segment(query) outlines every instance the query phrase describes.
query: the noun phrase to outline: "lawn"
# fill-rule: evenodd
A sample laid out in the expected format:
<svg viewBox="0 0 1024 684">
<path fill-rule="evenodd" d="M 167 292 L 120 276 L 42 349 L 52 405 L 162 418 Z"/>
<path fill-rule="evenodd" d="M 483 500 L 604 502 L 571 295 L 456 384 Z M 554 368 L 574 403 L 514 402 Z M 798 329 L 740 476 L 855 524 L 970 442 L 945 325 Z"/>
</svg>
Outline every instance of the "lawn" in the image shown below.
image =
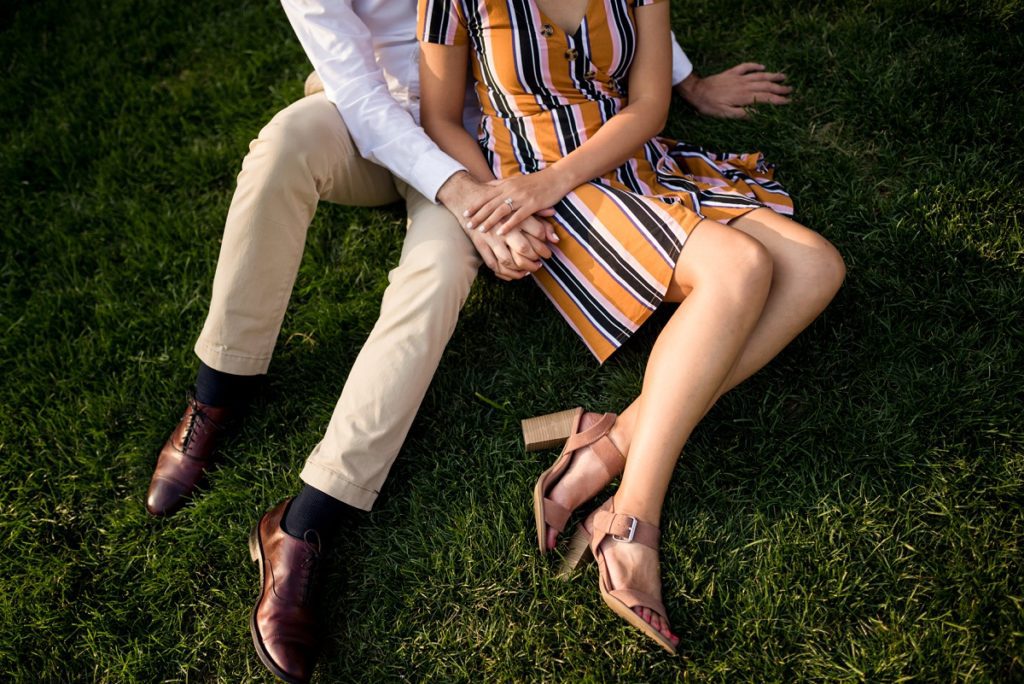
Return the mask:
<svg viewBox="0 0 1024 684">
<path fill-rule="evenodd" d="M 325 640 L 317 681 L 486 681 L 861 680 L 1020 681 L 1024 679 L 1024 13 L 1021 0 L 673 1 L 673 25 L 700 70 L 707 74 L 750 59 L 785 71 L 798 92 L 794 104 L 740 122 L 703 119 L 676 101 L 668 132 L 718 149 L 763 149 L 796 199 L 799 220 L 828 236 L 848 260 L 848 280 L 830 309 L 765 370 L 722 400 L 698 429 L 680 461 L 662 522 L 665 596 L 682 650 L 674 659 L 639 637 L 602 605 L 592 567 L 563 583 L 533 548 L 531 485 L 553 454 L 526 454 L 517 438 L 520 418 L 582 404 L 597 410 L 619 410 L 638 390 L 657 320 L 600 369 L 532 284 L 479 278 L 413 430 L 375 510 L 350 529 L 326 558 L 320 606 Z M 278 4 L 267 0 L 43 0 L 0 5 L 0 642 L 0 678 L 23 682 L 270 681 L 252 649 L 247 622 L 259 578 L 244 545 L 249 527 L 267 507 L 298 490 L 300 465 L 321 436 L 349 367 L 370 329 L 404 233 L 401 206 L 369 210 L 323 205 L 316 219 L 267 385 L 204 491 L 176 517 L 154 521 L 142 506 L 156 451 L 179 415 L 197 363 L 190 349 L 205 315 L 224 219 L 246 144 L 275 112 L 300 96 L 309 66 Z"/>
</svg>

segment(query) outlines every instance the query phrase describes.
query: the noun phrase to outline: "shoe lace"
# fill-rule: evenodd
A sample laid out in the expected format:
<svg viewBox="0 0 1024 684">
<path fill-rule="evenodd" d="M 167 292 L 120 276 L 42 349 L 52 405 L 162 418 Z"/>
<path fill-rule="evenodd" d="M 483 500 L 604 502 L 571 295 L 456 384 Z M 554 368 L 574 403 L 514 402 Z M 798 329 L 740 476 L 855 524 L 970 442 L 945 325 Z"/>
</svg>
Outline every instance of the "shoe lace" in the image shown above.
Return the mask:
<svg viewBox="0 0 1024 684">
<path fill-rule="evenodd" d="M 186 453 L 198 429 L 207 425 L 211 425 L 216 426 L 216 424 L 204 410 L 191 389 L 186 393 L 186 401 L 191 410 L 188 423 L 182 441 L 181 451 Z"/>
<path fill-rule="evenodd" d="M 301 565 L 303 572 L 302 578 L 303 590 L 303 604 L 308 603 L 312 591 L 314 575 L 319 564 L 321 553 L 321 540 L 318 532 L 314 529 L 307 529 L 302 537 L 306 548 L 306 553 Z"/>
</svg>

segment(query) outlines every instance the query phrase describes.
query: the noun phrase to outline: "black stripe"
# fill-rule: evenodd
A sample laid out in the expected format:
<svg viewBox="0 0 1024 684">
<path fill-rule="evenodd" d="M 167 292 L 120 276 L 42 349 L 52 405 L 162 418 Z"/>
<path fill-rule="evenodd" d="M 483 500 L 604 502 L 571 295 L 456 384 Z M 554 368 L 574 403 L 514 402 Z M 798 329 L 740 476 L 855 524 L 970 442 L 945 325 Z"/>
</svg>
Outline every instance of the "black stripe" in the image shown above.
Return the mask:
<svg viewBox="0 0 1024 684">
<path fill-rule="evenodd" d="M 594 298 L 592 294 L 555 255 L 544 261 L 544 266 L 560 286 L 571 296 L 593 325 L 621 344 L 631 336 L 632 332 L 612 317 L 599 301 Z"/>
<path fill-rule="evenodd" d="M 579 90 L 591 100 L 600 100 L 604 97 L 596 88 L 594 82 L 585 75 L 589 72 L 589 67 L 592 62 L 590 58 L 592 53 L 589 39 L 590 31 L 588 20 L 585 15 L 575 36 L 580 46 L 574 66 L 577 74 L 582 75 L 582 80 L 577 82 Z"/>
<path fill-rule="evenodd" d="M 552 110 L 552 115 L 556 124 L 557 130 L 564 143 L 566 156 L 581 145 L 581 141 L 573 113 L 573 107 L 558 107 Z"/>
<path fill-rule="evenodd" d="M 646 282 L 610 243 L 590 224 L 588 220 L 567 198 L 556 205 L 559 217 L 574 234 L 578 241 L 588 246 L 597 260 L 609 271 L 617 274 L 624 282 L 624 286 L 632 292 L 636 298 L 653 308 L 659 304 L 663 295 Z"/>
<path fill-rule="evenodd" d="M 640 198 L 633 194 L 616 188 L 607 188 L 610 192 L 620 199 L 626 210 L 644 226 L 648 235 L 659 244 L 674 265 L 682 249 L 682 243 L 675 234 Z"/>
<path fill-rule="evenodd" d="M 430 6 L 430 11 L 427 19 L 423 37 L 426 41 L 434 43 L 443 43 L 448 31 L 448 25 L 449 13 L 455 0 L 434 0 Z"/>
<path fill-rule="evenodd" d="M 540 20 L 539 16 L 534 16 L 530 0 L 509 0 L 509 8 L 514 30 L 523 38 L 516 43 L 521 59 L 517 61 L 517 69 L 522 66 L 521 83 L 526 91 L 534 94 L 539 105 L 546 109 L 559 105 L 555 95 L 544 82 L 539 44 L 544 38 L 537 34 L 536 27 Z"/>
<path fill-rule="evenodd" d="M 627 97 L 626 79 L 635 54 L 636 45 L 634 28 L 631 14 L 622 2 L 618 0 L 609 0 L 608 4 L 611 8 L 613 19 L 610 23 L 616 27 L 619 33 L 620 43 L 622 50 L 621 61 L 610 74 L 616 81 L 623 99 Z"/>
<path fill-rule="evenodd" d="M 489 167 L 497 175 L 495 168 L 495 159 L 493 151 L 490 146 L 491 144 L 491 136 L 485 123 L 482 120 L 479 128 L 480 134 L 477 142 L 482 152 Z"/>
<path fill-rule="evenodd" d="M 503 117 L 512 116 L 512 112 L 504 93 L 498 86 L 498 82 L 490 68 L 487 55 L 484 49 L 482 21 L 475 2 L 463 2 L 463 8 L 466 15 L 467 29 L 480 65 L 484 82 L 488 90 L 488 96 L 496 112 Z"/>
<path fill-rule="evenodd" d="M 530 174 L 540 169 L 535 149 L 527 134 L 526 127 L 522 117 L 511 116 L 504 120 L 511 134 L 513 146 L 516 153 L 516 157 L 524 174 Z"/>
</svg>

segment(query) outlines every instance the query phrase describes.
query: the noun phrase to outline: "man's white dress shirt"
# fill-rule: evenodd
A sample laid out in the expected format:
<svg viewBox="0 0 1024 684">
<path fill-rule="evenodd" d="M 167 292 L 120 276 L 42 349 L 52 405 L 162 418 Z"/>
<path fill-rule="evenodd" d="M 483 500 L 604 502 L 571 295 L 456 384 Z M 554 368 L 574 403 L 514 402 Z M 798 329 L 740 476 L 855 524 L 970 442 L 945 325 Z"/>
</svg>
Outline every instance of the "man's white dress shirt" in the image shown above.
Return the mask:
<svg viewBox="0 0 1024 684">
<path fill-rule="evenodd" d="M 323 82 L 326 97 L 336 105 L 354 141 L 363 157 L 384 167 L 435 202 L 438 190 L 455 173 L 465 168 L 441 150 L 419 126 L 419 48 L 416 34 L 417 0 L 281 0 L 286 14 L 310 61 Z M 692 70 L 692 66 L 673 37 L 673 83 L 681 82 Z M 475 137 L 480 107 L 470 84 L 466 102 L 465 125 Z"/>
</svg>

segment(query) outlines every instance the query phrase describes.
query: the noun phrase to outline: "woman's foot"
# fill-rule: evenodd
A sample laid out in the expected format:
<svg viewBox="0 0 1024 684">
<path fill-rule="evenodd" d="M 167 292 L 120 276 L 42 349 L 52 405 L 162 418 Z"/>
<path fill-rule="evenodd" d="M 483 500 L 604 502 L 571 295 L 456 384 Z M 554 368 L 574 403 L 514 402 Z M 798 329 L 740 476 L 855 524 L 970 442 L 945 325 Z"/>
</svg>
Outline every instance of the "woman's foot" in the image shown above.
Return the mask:
<svg viewBox="0 0 1024 684">
<path fill-rule="evenodd" d="M 600 547 L 607 567 L 608 581 L 613 589 L 625 588 L 649 594 L 661 601 L 662 593 L 658 550 L 637 543 L 620 543 L 610 536 L 605 538 Z M 680 640 L 671 630 L 667 617 L 646 606 L 636 606 L 631 609 L 635 614 L 658 631 L 676 647 Z"/>
<path fill-rule="evenodd" d="M 607 467 L 594 451 L 594 444 L 579 448 L 575 451 L 567 469 L 548 491 L 545 497 L 572 511 L 601 492 L 621 471 L 621 466 L 616 473 L 609 473 Z M 597 424 L 602 418 L 602 414 L 586 412 L 581 418 L 578 432 L 583 432 Z M 559 531 L 549 525 L 545 531 L 547 549 L 552 550 L 557 547 Z M 610 433 L 607 437 L 618 448 Z"/>
</svg>

